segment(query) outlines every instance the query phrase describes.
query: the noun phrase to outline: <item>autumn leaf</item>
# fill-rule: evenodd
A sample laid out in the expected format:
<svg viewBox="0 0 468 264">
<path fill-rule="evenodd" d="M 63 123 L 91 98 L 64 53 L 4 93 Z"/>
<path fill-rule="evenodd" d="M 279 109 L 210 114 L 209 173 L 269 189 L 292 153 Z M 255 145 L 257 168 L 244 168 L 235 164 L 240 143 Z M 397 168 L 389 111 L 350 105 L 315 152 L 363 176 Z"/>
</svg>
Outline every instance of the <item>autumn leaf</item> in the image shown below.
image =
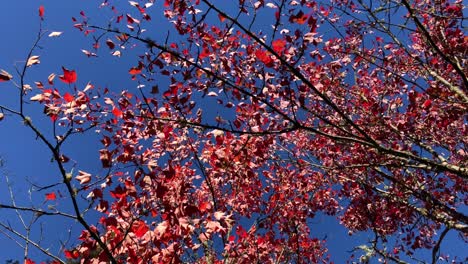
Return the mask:
<svg viewBox="0 0 468 264">
<path fill-rule="evenodd" d="M 82 49 L 81 51 L 88 57 L 97 57 L 97 54 L 87 50 Z"/>
<path fill-rule="evenodd" d="M 303 13 L 303 11 L 299 11 L 296 15 L 292 15 L 289 19 L 290 22 L 300 24 L 302 25 L 303 24 L 307 21 L 308 17 L 308 16 Z"/>
<path fill-rule="evenodd" d="M 118 186 L 112 191 L 110 191 L 110 195 L 114 198 L 118 199 L 125 198 L 127 194 L 125 189 L 120 185 Z"/>
<path fill-rule="evenodd" d="M 88 83 L 83 90 L 83 92 L 85 92 L 93 88 L 94 88 L 94 84 L 93 86 L 92 84 L 88 82 Z"/>
<path fill-rule="evenodd" d="M 103 168 L 107 168 L 111 167 L 111 153 L 106 149 L 102 149 L 98 152 L 100 152 L 100 158 Z"/>
<path fill-rule="evenodd" d="M 55 200 L 56 198 L 56 194 L 53 192 L 49 193 L 46 193 L 45 198 L 47 200 Z"/>
<path fill-rule="evenodd" d="M 206 224 L 207 233 L 208 232 L 216 232 L 220 231 L 223 232 L 225 230 L 218 221 L 208 221 Z"/>
<path fill-rule="evenodd" d="M 76 82 L 77 78 L 77 74 L 76 74 L 75 70 L 69 70 L 62 66 L 62 69 L 64 74 L 60 76 L 59 75 L 59 79 L 63 81 L 65 83 L 70 84 Z"/>
<path fill-rule="evenodd" d="M 121 52 L 119 50 L 115 50 L 117 51 L 114 51 L 111 55 L 118 57 L 122 56 L 121 55 Z"/>
<path fill-rule="evenodd" d="M 137 237 L 140 238 L 146 234 L 149 230 L 149 228 L 146 224 L 145 222 L 141 221 L 135 221 L 132 226 L 132 230 Z"/>
<path fill-rule="evenodd" d="M 41 5 L 39 8 L 38 13 L 39 13 L 39 17 L 41 18 L 42 21 L 44 18 L 44 10 L 45 12 L 44 6 Z"/>
<path fill-rule="evenodd" d="M 50 37 L 57 37 L 61 35 L 62 34 L 64 33 L 62 32 L 52 32 L 47 36 Z"/>
<path fill-rule="evenodd" d="M 69 103 L 73 101 L 74 99 L 74 95 L 73 97 L 70 93 L 66 92 L 68 93 L 65 93 L 63 97 L 66 102 Z"/>
<path fill-rule="evenodd" d="M 39 58 L 39 56 L 33 55 L 35 56 L 30 56 L 27 62 L 26 66 L 29 67 L 33 65 L 38 64 L 40 63 Z"/>
<path fill-rule="evenodd" d="M 211 210 L 211 203 L 209 202 L 202 202 L 201 204 L 200 202 L 199 209 L 201 212 L 205 212 L 209 210 L 210 208 Z"/>
<path fill-rule="evenodd" d="M 226 17 L 221 14 L 218 14 L 218 19 L 219 17 L 220 22 L 224 22 L 226 18 Z"/>
<path fill-rule="evenodd" d="M 113 110 L 112 111 L 112 112 L 114 116 L 119 118 L 122 117 L 122 111 L 116 107 L 115 106 Z"/>
<path fill-rule="evenodd" d="M 432 105 L 432 101 L 430 99 L 426 99 L 428 100 L 425 100 L 422 106 L 423 106 L 423 108 L 427 109 L 428 108 Z"/>
<path fill-rule="evenodd" d="M 267 66 L 269 67 L 272 66 L 273 61 L 270 55 L 265 51 L 261 50 L 257 50 L 255 53 L 256 57 L 261 61 Z"/>
<path fill-rule="evenodd" d="M 199 56 L 200 59 L 203 59 L 207 57 L 211 54 L 209 49 L 208 47 L 204 47 L 202 50 L 202 51 Z"/>
<path fill-rule="evenodd" d="M 286 41 L 283 39 L 280 39 L 273 41 L 272 46 L 273 50 L 278 53 L 281 54 L 284 50 L 286 45 Z"/>
<path fill-rule="evenodd" d="M 218 211 L 214 213 L 214 217 L 219 221 L 225 218 L 226 217 L 224 212 Z"/>
<path fill-rule="evenodd" d="M 64 254 L 67 259 L 76 259 L 80 256 L 80 252 L 79 251 L 74 249 L 75 250 L 64 250 Z"/>
<path fill-rule="evenodd" d="M 128 1 L 130 5 L 135 6 L 133 7 L 138 7 L 139 5 L 137 2 L 133 1 Z"/>
<path fill-rule="evenodd" d="M 164 222 L 159 223 L 155 229 L 154 232 L 157 237 L 162 237 L 168 228 L 169 227 L 169 223 L 166 221 L 162 221 Z"/>
<path fill-rule="evenodd" d="M 12 75 L 5 71 L 6 70 L 1 69 L 0 72 L 0 82 L 7 81 L 11 80 L 13 77 Z"/>
<path fill-rule="evenodd" d="M 90 182 L 91 180 L 91 174 L 88 173 L 80 170 L 78 175 L 74 178 L 80 182 L 80 184 L 85 184 Z"/>
<path fill-rule="evenodd" d="M 142 69 L 141 67 L 132 67 L 129 71 L 130 74 L 132 75 L 136 75 L 141 73 Z"/>
<path fill-rule="evenodd" d="M 41 101 L 45 98 L 43 94 L 38 94 L 30 98 L 31 101 Z"/>
<path fill-rule="evenodd" d="M 129 24 L 134 24 L 132 23 L 139 24 L 140 22 L 140 21 L 134 18 L 128 14 L 126 14 L 127 22 Z"/>
<path fill-rule="evenodd" d="M 51 73 L 48 77 L 48 83 L 51 85 L 53 85 L 53 81 L 56 76 L 54 73 Z"/>
<path fill-rule="evenodd" d="M 115 48 L 115 44 L 114 43 L 111 39 L 107 39 L 106 41 L 106 45 L 110 48 L 108 49 L 112 49 L 111 50 Z"/>
<path fill-rule="evenodd" d="M 24 264 L 36 264 L 36 262 L 28 258 L 24 260 Z"/>
<path fill-rule="evenodd" d="M 84 12 L 72 23 L 92 41 L 93 48 L 81 51 L 90 58 L 103 42 L 112 56 L 133 56 L 138 63 L 125 67 L 141 96 L 133 96 L 112 76 L 99 75 L 110 88 L 75 85 L 60 93 L 52 75 L 40 82 L 32 72 L 22 76 L 38 90 L 27 96 L 19 81 L 19 99 L 38 101 L 45 110 L 35 113 L 51 118 L 57 126 L 56 144 L 65 141 L 68 132 L 89 142 L 82 132 L 95 129 L 103 146 L 99 153 L 101 176 L 82 171 L 67 174 L 64 182 L 74 188 L 72 195 L 62 196 L 58 189 L 41 192 L 51 204 L 73 196 L 89 199 L 88 212 L 100 216 L 89 224 L 70 248 L 59 253 L 66 258 L 106 263 L 110 262 L 149 263 L 183 262 L 185 255 L 195 262 L 209 260 L 243 262 L 327 262 L 329 253 L 324 236 L 316 237 L 309 229 L 321 229 L 314 217 L 324 214 L 350 232 L 372 232 L 379 241 L 389 239 L 380 249 L 382 254 L 365 255 L 369 263 L 387 255 L 396 261 L 410 259 L 414 250 L 433 247 L 446 225 L 461 235 L 466 224 L 459 216 L 463 209 L 463 195 L 467 153 L 460 142 L 464 135 L 466 94 L 458 87 L 464 83 L 461 63 L 444 59 L 443 52 L 451 58 L 463 57 L 468 41 L 461 24 L 453 22 L 462 16 L 463 6 L 457 2 L 438 9 L 440 14 L 433 13 L 430 5 L 418 5 L 415 13 L 427 34 L 417 34 L 409 27 L 392 27 L 380 31 L 390 18 L 382 15 L 382 24 L 375 23 L 371 12 L 379 13 L 378 7 L 367 10 L 359 1 L 335 9 L 325 1 L 254 1 L 247 5 L 239 5 L 241 15 L 228 17 L 230 5 L 211 6 L 207 1 L 166 0 L 151 14 L 158 23 L 155 27 L 137 24 L 150 19 L 145 10 L 155 1 L 133 1 L 115 6 L 101 0 L 110 9 L 107 27 L 95 28 Z M 163 46 L 159 51 L 147 37 L 166 32 L 165 23 L 181 36 L 156 39 Z M 82 167 L 89 157 L 70 159 L 59 154 L 52 157 L 68 167 Z M 70 84 L 77 82 L 76 71 L 64 69 L 60 81 Z M 0 109 L 0 120 L 16 116 L 13 110 Z M 30 56 L 25 63 L 28 67 L 39 63 L 39 56 Z M 0 81 L 11 81 L 12 75 L 0 70 Z M 435 202 L 439 205 L 435 214 L 425 213 Z M 349 262 L 363 262 L 361 254 L 350 257 Z M 58 37 L 62 33 L 48 31 L 49 37 Z M 34 131 L 39 140 L 50 138 Z M 112 65 L 120 61 L 105 55 Z M 37 129 L 42 128 L 41 119 L 36 119 Z M 404 7 L 400 0 L 391 7 Z M 6 102 L 19 102 L 5 95 Z M 320 18 L 325 19 L 329 26 L 322 26 Z M 268 25 L 278 26 L 276 30 L 267 30 Z M 291 249 L 301 253 L 291 255 Z"/>
</svg>

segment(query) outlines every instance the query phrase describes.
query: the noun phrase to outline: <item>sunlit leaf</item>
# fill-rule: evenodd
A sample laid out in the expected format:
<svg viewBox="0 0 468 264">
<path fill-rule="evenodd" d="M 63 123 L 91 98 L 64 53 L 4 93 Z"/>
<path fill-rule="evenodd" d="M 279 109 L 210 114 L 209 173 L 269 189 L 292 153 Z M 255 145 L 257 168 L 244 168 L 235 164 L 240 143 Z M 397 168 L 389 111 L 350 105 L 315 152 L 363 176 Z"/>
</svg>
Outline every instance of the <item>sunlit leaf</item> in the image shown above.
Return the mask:
<svg viewBox="0 0 468 264">
<path fill-rule="evenodd" d="M 69 103 L 73 101 L 74 101 L 74 95 L 73 97 L 70 93 L 66 92 L 68 93 L 65 93 L 63 97 L 66 102 Z"/>
<path fill-rule="evenodd" d="M 0 82 L 8 81 L 14 78 L 13 77 L 13 76 L 4 70 L 2 68 L 0 71 Z"/>
<path fill-rule="evenodd" d="M 57 37 L 63 34 L 63 32 L 52 32 L 47 36 L 52 37 Z"/>
<path fill-rule="evenodd" d="M 75 82 L 76 82 L 77 78 L 77 74 L 76 74 L 75 70 L 69 70 L 64 67 L 62 67 L 63 73 L 63 75 L 59 76 L 59 79 L 63 81 L 64 83 L 71 84 Z"/>
<path fill-rule="evenodd" d="M 33 65 L 38 64 L 40 63 L 39 56 L 35 55 L 36 56 L 30 56 L 27 62 L 26 66 L 29 67 Z"/>
<path fill-rule="evenodd" d="M 50 192 L 52 193 L 46 193 L 45 198 L 47 200 L 54 200 L 56 199 L 56 195 L 55 192 Z"/>
<path fill-rule="evenodd" d="M 39 17 L 43 20 L 44 16 L 44 12 L 45 12 L 44 6 L 41 5 L 38 10 Z"/>
</svg>

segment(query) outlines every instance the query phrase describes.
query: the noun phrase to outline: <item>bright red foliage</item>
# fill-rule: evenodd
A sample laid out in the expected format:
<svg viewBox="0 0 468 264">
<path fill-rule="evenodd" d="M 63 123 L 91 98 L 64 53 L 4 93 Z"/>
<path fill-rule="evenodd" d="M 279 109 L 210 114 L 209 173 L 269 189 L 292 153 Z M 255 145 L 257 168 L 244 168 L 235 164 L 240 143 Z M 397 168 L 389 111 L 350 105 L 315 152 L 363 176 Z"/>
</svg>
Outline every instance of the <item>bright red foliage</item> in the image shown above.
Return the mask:
<svg viewBox="0 0 468 264">
<path fill-rule="evenodd" d="M 56 195 L 53 191 L 52 193 L 48 193 L 45 195 L 45 199 L 48 200 L 54 200 L 56 199 Z"/>
<path fill-rule="evenodd" d="M 77 80 L 77 75 L 75 70 L 69 70 L 64 67 L 62 67 L 63 73 L 63 75 L 59 76 L 59 79 L 65 83 L 70 84 L 75 83 Z"/>
<path fill-rule="evenodd" d="M 336 252 L 330 252 L 315 220 L 325 215 L 343 226 L 350 235 L 366 231 L 370 238 L 342 251 L 353 251 L 349 261 L 412 262 L 419 253 L 432 261 L 452 258 L 441 253 L 441 244 L 448 231 L 456 232 L 464 240 L 468 231 L 467 203 L 468 180 L 468 67 L 466 34 L 460 21 L 464 19 L 462 1 L 339 1 L 231 1 L 236 10 L 204 0 L 167 0 L 159 6 L 179 36 L 158 41 L 142 30 L 154 26 L 146 12 L 154 1 L 130 1 L 129 9 L 118 11 L 109 0 L 102 6 L 111 8 L 115 15 L 110 26 L 92 25 L 84 13 L 74 26 L 85 34 L 96 34 L 93 45 L 97 52 L 101 40 L 112 50 L 134 44 L 142 49 L 137 64 L 128 71 L 139 88 L 119 91 L 117 96 L 89 88 L 62 95 L 50 79 L 48 88 L 39 82 L 32 100 L 44 105 L 45 111 L 64 131 L 50 148 L 62 175 L 62 180 L 72 202 L 82 196 L 101 217 L 96 226 L 89 225 L 76 208 L 74 213 L 84 229 L 77 244 L 65 251 L 66 259 L 80 259 L 82 263 L 329 263 Z M 66 171 L 76 167 L 62 159 L 60 146 L 70 134 L 85 131 L 94 126 L 102 138 L 99 155 L 105 178 L 80 171 L 73 182 Z M 63 68 L 62 82 L 76 83 L 76 73 Z M 113 40 L 101 38 L 104 34 L 115 34 Z M 40 139 L 48 141 L 29 123 Z M 55 200 L 55 193 L 48 193 L 46 199 Z"/>
<path fill-rule="evenodd" d="M 40 17 L 42 21 L 44 17 L 44 13 L 45 9 L 44 6 L 41 5 L 38 10 L 39 17 Z"/>
</svg>

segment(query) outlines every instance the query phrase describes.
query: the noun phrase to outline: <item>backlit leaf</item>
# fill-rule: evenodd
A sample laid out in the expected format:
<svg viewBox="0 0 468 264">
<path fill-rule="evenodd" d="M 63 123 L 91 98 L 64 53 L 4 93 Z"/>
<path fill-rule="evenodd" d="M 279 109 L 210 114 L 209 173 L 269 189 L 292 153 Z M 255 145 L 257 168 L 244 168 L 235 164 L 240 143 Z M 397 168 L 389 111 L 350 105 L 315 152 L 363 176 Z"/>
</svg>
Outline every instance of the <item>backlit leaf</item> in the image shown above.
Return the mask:
<svg viewBox="0 0 468 264">
<path fill-rule="evenodd" d="M 112 112 L 114 116 L 119 118 L 122 117 L 122 111 L 116 107 L 115 106 L 113 110 L 112 111 Z"/>
<path fill-rule="evenodd" d="M 68 103 L 73 101 L 74 100 L 74 96 L 73 96 L 69 93 L 67 91 L 63 97 L 66 102 L 68 102 Z"/>
<path fill-rule="evenodd" d="M 44 6 L 41 5 L 38 10 L 39 16 L 41 19 L 42 20 L 43 20 L 44 14 L 45 11 Z"/>
<path fill-rule="evenodd" d="M 28 66 L 26 67 L 29 67 L 33 65 L 38 64 L 40 63 L 39 58 L 39 56 L 35 56 L 37 55 L 33 56 L 29 57 L 29 58 L 26 65 Z"/>
<path fill-rule="evenodd" d="M 286 45 L 286 41 L 283 39 L 279 39 L 274 41 L 273 40 L 272 47 L 274 51 L 281 54 L 284 50 Z"/>
<path fill-rule="evenodd" d="M 132 67 L 129 71 L 130 74 L 132 75 L 136 75 L 141 73 L 142 69 L 139 67 Z"/>
<path fill-rule="evenodd" d="M 47 200 L 54 200 L 56 199 L 56 195 L 55 192 L 50 192 L 52 193 L 46 193 L 45 198 Z"/>
<path fill-rule="evenodd" d="M 141 221 L 135 221 L 132 226 L 132 230 L 137 237 L 140 238 L 146 234 L 149 230 L 149 228 L 146 224 L 145 222 Z"/>
<path fill-rule="evenodd" d="M 75 82 L 76 82 L 77 78 L 77 74 L 76 74 L 75 70 L 69 70 L 64 67 L 62 67 L 63 73 L 63 75 L 59 76 L 59 79 L 63 81 L 64 83 L 71 84 Z"/>
<path fill-rule="evenodd" d="M 64 33 L 62 32 L 52 32 L 47 36 L 52 37 L 57 37 L 61 35 L 62 34 Z"/>
<path fill-rule="evenodd" d="M 13 76 L 4 70 L 2 68 L 0 71 L 0 82 L 8 81 L 14 78 L 13 77 Z"/>
<path fill-rule="evenodd" d="M 48 83 L 51 85 L 53 85 L 53 81 L 56 76 L 56 74 L 52 73 L 48 76 Z"/>
</svg>

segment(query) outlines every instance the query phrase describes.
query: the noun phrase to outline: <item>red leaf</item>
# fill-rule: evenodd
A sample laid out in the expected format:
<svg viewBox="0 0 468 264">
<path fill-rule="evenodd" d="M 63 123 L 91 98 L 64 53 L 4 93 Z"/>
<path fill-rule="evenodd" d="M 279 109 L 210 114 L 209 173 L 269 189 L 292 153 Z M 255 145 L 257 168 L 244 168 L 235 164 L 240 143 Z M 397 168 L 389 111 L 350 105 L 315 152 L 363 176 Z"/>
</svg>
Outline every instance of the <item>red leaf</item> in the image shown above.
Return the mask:
<svg viewBox="0 0 468 264">
<path fill-rule="evenodd" d="M 302 11 L 299 11 L 296 15 L 292 15 L 289 19 L 290 22 L 300 24 L 302 25 L 303 24 L 307 21 L 308 17 L 309 16 L 305 15 Z"/>
<path fill-rule="evenodd" d="M 114 115 L 114 116 L 119 118 L 122 117 L 122 111 L 119 109 L 115 107 L 112 111 L 112 112 Z"/>
<path fill-rule="evenodd" d="M 146 234 L 148 232 L 149 228 L 143 221 L 138 221 L 134 223 L 132 227 L 132 230 L 138 238 L 140 238 Z"/>
<path fill-rule="evenodd" d="M 102 149 L 98 152 L 100 152 L 100 158 L 103 168 L 107 168 L 111 167 L 111 153 L 106 149 Z"/>
<path fill-rule="evenodd" d="M 44 14 L 44 10 L 45 12 L 44 7 L 44 6 L 41 5 L 39 8 L 38 13 L 39 11 L 39 15 L 42 21 L 44 18 L 43 19 Z"/>
<path fill-rule="evenodd" d="M 67 92 L 63 97 L 65 101 L 69 103 L 73 101 L 74 100 L 74 96 L 73 96 Z"/>
<path fill-rule="evenodd" d="M 118 186 L 112 191 L 110 191 L 110 195 L 114 198 L 119 199 L 126 197 L 126 192 L 124 188 L 123 189 L 120 185 Z"/>
<path fill-rule="evenodd" d="M 76 250 L 68 251 L 70 250 L 66 250 L 65 249 L 64 254 L 67 259 L 77 259 L 79 256 L 80 255 L 78 251 Z"/>
<path fill-rule="evenodd" d="M 424 106 L 422 107 L 426 109 L 431 106 L 432 102 L 430 99 L 429 99 L 425 100 L 425 101 L 422 106 Z"/>
<path fill-rule="evenodd" d="M 30 260 L 32 259 L 25 259 L 24 264 L 34 264 L 37 262 Z"/>
<path fill-rule="evenodd" d="M 221 14 L 218 14 L 218 19 L 219 17 L 220 22 L 224 22 L 226 18 L 226 17 Z"/>
<path fill-rule="evenodd" d="M 127 22 L 128 24 L 132 24 L 134 23 L 139 24 L 140 22 L 140 21 L 132 17 L 128 14 L 126 14 Z"/>
<path fill-rule="evenodd" d="M 52 122 L 55 122 L 58 118 L 59 117 L 55 114 L 50 114 L 50 118 Z"/>
<path fill-rule="evenodd" d="M 117 23 L 118 23 L 123 19 L 123 15 L 121 15 L 117 17 L 116 22 Z"/>
<path fill-rule="evenodd" d="M 284 50 L 286 45 L 286 41 L 283 39 L 279 39 L 274 41 L 273 40 L 272 47 L 274 51 L 281 54 Z"/>
<path fill-rule="evenodd" d="M 59 79 L 68 84 L 70 84 L 76 82 L 77 78 L 77 74 L 76 74 L 75 70 L 69 70 L 62 66 L 62 67 L 64 74 L 60 76 L 59 75 Z"/>
<path fill-rule="evenodd" d="M 136 75 L 141 73 L 142 69 L 141 67 L 132 67 L 129 71 L 130 74 L 132 75 Z"/>
<path fill-rule="evenodd" d="M 273 61 L 270 56 L 266 51 L 258 50 L 255 53 L 256 57 L 261 61 L 267 65 L 268 67 L 271 66 L 271 65 Z"/>
<path fill-rule="evenodd" d="M 199 56 L 200 59 L 204 59 L 206 57 L 210 55 L 210 50 L 206 47 L 205 46 Z"/>
<path fill-rule="evenodd" d="M 54 200 L 56 199 L 56 195 L 53 191 L 52 193 L 46 193 L 45 197 L 47 201 L 48 200 Z"/>
<path fill-rule="evenodd" d="M 211 203 L 209 202 L 202 202 L 201 204 L 200 202 L 199 209 L 201 212 L 205 212 L 209 210 L 210 208 L 211 210 Z"/>
</svg>

